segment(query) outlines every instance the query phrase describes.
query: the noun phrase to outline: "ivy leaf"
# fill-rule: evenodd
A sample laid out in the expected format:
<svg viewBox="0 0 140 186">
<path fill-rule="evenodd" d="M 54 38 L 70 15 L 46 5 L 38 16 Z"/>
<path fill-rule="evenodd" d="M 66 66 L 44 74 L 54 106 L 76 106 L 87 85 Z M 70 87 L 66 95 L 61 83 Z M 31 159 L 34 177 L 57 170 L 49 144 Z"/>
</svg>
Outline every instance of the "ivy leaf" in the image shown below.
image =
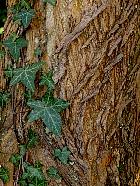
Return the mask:
<svg viewBox="0 0 140 186">
<path fill-rule="evenodd" d="M 52 77 L 53 75 L 52 71 L 48 72 L 47 74 L 43 74 L 41 78 L 40 85 L 47 85 L 48 91 L 52 91 L 55 87 L 55 85 L 54 81 Z"/>
<path fill-rule="evenodd" d="M 44 0 L 45 3 L 47 3 L 47 2 L 54 6 L 56 5 L 57 0 Z"/>
<path fill-rule="evenodd" d="M 20 186 L 28 186 L 27 181 L 23 179 L 22 180 L 22 176 L 18 181 L 18 184 L 20 184 Z"/>
<path fill-rule="evenodd" d="M 41 56 L 42 52 L 40 48 L 39 47 L 35 49 L 34 53 L 36 57 L 37 57 Z"/>
<path fill-rule="evenodd" d="M 34 63 L 36 64 L 29 65 L 23 68 L 19 68 L 14 70 L 13 73 L 13 78 L 11 80 L 10 85 L 14 85 L 18 83 L 19 82 L 23 83 L 27 88 L 33 92 L 34 92 L 35 87 L 34 82 L 36 73 L 41 67 L 44 63 L 42 62 L 38 62 L 40 63 Z"/>
<path fill-rule="evenodd" d="M 0 178 L 3 182 L 4 184 L 8 182 L 9 180 L 9 173 L 8 169 L 2 166 L 0 168 Z"/>
<path fill-rule="evenodd" d="M 35 167 L 26 162 L 23 163 L 25 169 L 26 169 L 27 174 L 28 172 L 28 177 L 32 178 L 36 178 L 40 180 L 44 180 L 45 178 L 41 169 L 41 167 Z"/>
<path fill-rule="evenodd" d="M 25 185 L 32 186 L 46 186 L 47 184 L 45 177 L 42 170 L 42 166 L 40 162 L 35 162 L 35 164 L 33 165 L 29 164 L 31 163 L 25 162 L 23 163 L 24 169 L 24 171 L 18 182 L 21 186 L 27 186 Z"/>
<path fill-rule="evenodd" d="M 5 55 L 5 51 L 4 50 L 0 50 L 0 59 L 3 59 Z"/>
<path fill-rule="evenodd" d="M 20 2 L 20 6 L 27 9 L 27 10 L 31 8 L 29 2 L 26 0 L 21 0 Z"/>
<path fill-rule="evenodd" d="M 0 92 L 0 106 L 1 108 L 5 106 L 9 99 L 10 95 L 9 93 L 4 92 Z"/>
<path fill-rule="evenodd" d="M 53 93 L 49 91 L 50 92 L 45 92 L 47 93 L 43 96 L 42 100 L 48 105 L 51 106 L 55 107 L 54 108 L 57 112 L 61 112 L 65 109 L 70 105 L 68 102 L 62 99 L 55 98 L 53 97 Z"/>
<path fill-rule="evenodd" d="M 11 35 L 7 40 L 3 41 L 3 44 L 8 48 L 10 53 L 15 60 L 18 60 L 20 56 L 20 50 L 25 47 L 27 46 L 27 41 L 23 38 L 16 38 L 16 40 L 14 35 Z"/>
<path fill-rule="evenodd" d="M 61 177 L 58 172 L 58 170 L 54 167 L 53 166 L 49 167 L 49 169 L 47 171 L 48 176 L 51 178 L 60 179 Z"/>
<path fill-rule="evenodd" d="M 46 94 L 42 101 L 38 100 L 31 100 L 27 102 L 27 105 L 31 107 L 33 109 L 29 115 L 29 122 L 30 122 L 34 121 L 38 119 L 42 119 L 46 126 L 51 132 L 57 136 L 59 136 L 61 133 L 61 129 L 62 123 L 61 118 L 59 112 L 61 112 L 61 111 L 69 106 L 69 104 L 68 102 L 61 99 L 54 98 L 52 94 L 52 92 L 48 92 L 50 93 L 46 93 Z"/>
<path fill-rule="evenodd" d="M 69 106 L 70 104 L 66 101 L 62 99 L 59 99 L 55 98 L 54 101 L 53 107 L 57 112 L 61 112 Z"/>
<path fill-rule="evenodd" d="M 14 20 L 14 21 L 21 20 L 22 24 L 23 24 L 24 28 L 27 28 L 29 25 L 31 21 L 35 14 L 35 11 L 33 9 L 25 10 L 27 9 L 22 9 L 21 11 L 16 14 L 15 13 Z"/>
<path fill-rule="evenodd" d="M 17 154 L 12 154 L 9 160 L 9 161 L 15 165 L 17 168 L 19 164 L 22 157 L 21 155 Z"/>
<path fill-rule="evenodd" d="M 29 115 L 29 122 L 32 122 L 33 121 L 41 118 L 49 130 L 57 136 L 59 136 L 61 133 L 61 126 L 62 124 L 60 114 L 52 107 L 54 106 L 49 106 L 43 102 L 38 100 L 36 102 L 36 100 L 34 101 L 30 101 L 26 104 L 29 106 L 33 109 Z"/>
<path fill-rule="evenodd" d="M 26 146 L 27 145 L 21 145 L 19 146 L 20 152 L 20 156 L 22 156 L 23 157 L 26 153 L 26 149 L 27 151 Z"/>
<path fill-rule="evenodd" d="M 68 164 L 69 157 L 71 153 L 68 149 L 69 148 L 65 147 L 64 147 L 61 152 L 61 149 L 55 149 L 54 152 L 55 157 L 56 157 L 64 164 Z"/>
<path fill-rule="evenodd" d="M 10 67 L 9 67 L 4 71 L 5 75 L 9 78 L 12 78 L 13 74 L 13 69 Z"/>
<path fill-rule="evenodd" d="M 31 129 L 29 129 L 28 132 L 28 138 L 27 149 L 34 147 L 37 143 L 38 141 L 38 135 Z"/>
</svg>

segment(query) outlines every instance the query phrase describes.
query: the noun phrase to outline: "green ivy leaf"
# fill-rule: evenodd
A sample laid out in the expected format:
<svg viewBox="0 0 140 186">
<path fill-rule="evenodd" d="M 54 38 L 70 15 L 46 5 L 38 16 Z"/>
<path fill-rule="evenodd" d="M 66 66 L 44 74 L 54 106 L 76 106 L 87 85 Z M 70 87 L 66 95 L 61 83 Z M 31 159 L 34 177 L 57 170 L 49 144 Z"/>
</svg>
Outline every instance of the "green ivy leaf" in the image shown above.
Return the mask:
<svg viewBox="0 0 140 186">
<path fill-rule="evenodd" d="M 21 0 L 20 2 L 20 6 L 21 8 L 25 8 L 28 9 L 26 10 L 31 9 L 29 2 L 26 0 Z"/>
<path fill-rule="evenodd" d="M 12 154 L 9 160 L 9 161 L 15 165 L 17 168 L 19 164 L 21 159 L 22 159 L 22 156 L 19 154 Z"/>
<path fill-rule="evenodd" d="M 23 157 L 26 153 L 27 149 L 25 144 L 19 146 L 20 152 L 20 156 L 22 156 Z"/>
<path fill-rule="evenodd" d="M 13 76 L 13 69 L 10 67 L 9 67 L 4 71 L 5 75 L 9 78 L 12 78 Z"/>
<path fill-rule="evenodd" d="M 10 94 L 5 92 L 0 92 L 0 106 L 1 108 L 4 107 L 9 100 Z"/>
<path fill-rule="evenodd" d="M 54 167 L 53 166 L 49 167 L 49 169 L 47 171 L 47 173 L 50 178 L 58 179 L 62 178 L 61 177 L 58 172 L 58 170 Z"/>
<path fill-rule="evenodd" d="M 61 133 L 61 129 L 62 123 L 61 118 L 59 112 L 60 112 L 64 109 L 67 108 L 69 104 L 65 101 L 61 99 L 54 98 L 52 95 L 52 93 L 48 92 L 50 93 L 46 93 L 46 95 L 45 99 L 42 100 L 44 101 L 36 100 L 32 100 L 27 103 L 27 105 L 31 107 L 33 109 L 29 115 L 29 122 L 30 122 L 34 121 L 38 119 L 42 119 L 46 126 L 51 132 L 57 136 L 59 136 Z"/>
<path fill-rule="evenodd" d="M 36 57 L 37 57 L 41 56 L 42 52 L 40 48 L 39 47 L 35 49 L 34 53 Z"/>
<path fill-rule="evenodd" d="M 26 104 L 29 106 L 33 109 L 29 115 L 29 122 L 31 122 L 41 118 L 49 130 L 57 136 L 59 136 L 61 133 L 61 126 L 62 124 L 60 114 L 52 107 L 54 106 L 49 106 L 43 102 L 42 102 L 38 100 L 36 102 L 36 100 L 34 101 L 30 101 Z"/>
<path fill-rule="evenodd" d="M 22 176 L 18 181 L 18 184 L 21 186 L 28 186 L 27 181 L 23 179 L 22 180 Z M 23 172 L 23 174 L 24 174 L 24 173 Z"/>
<path fill-rule="evenodd" d="M 35 178 L 35 179 L 32 180 L 32 184 L 29 184 L 29 186 L 46 186 L 47 184 L 46 180 L 40 180 Z"/>
<path fill-rule="evenodd" d="M 27 9 L 22 9 L 20 12 L 16 13 L 14 17 L 14 21 L 21 20 L 22 24 L 23 24 L 24 28 L 27 28 L 29 25 L 31 21 L 35 14 L 35 11 L 33 9 L 25 10 Z"/>
<path fill-rule="evenodd" d="M 33 165 L 29 164 L 28 162 L 24 162 L 23 165 L 24 167 L 24 171 L 18 182 L 21 186 L 27 186 L 25 185 L 32 186 L 30 185 L 35 186 L 46 186 L 47 184 L 45 177 L 42 170 L 42 164 L 41 166 L 40 162 L 37 162 Z"/>
<path fill-rule="evenodd" d="M 11 35 L 7 40 L 3 41 L 3 43 L 8 49 L 10 53 L 15 60 L 18 60 L 20 56 L 20 50 L 25 47 L 27 46 L 27 41 L 25 39 L 21 38 L 16 38 L 16 40 L 14 35 Z"/>
<path fill-rule="evenodd" d="M 54 81 L 52 77 L 53 77 L 53 75 L 52 71 L 48 72 L 47 74 L 43 74 L 41 78 L 40 85 L 47 85 L 48 89 L 48 91 L 52 91 L 55 87 L 55 85 Z"/>
<path fill-rule="evenodd" d="M 25 169 L 26 169 L 27 174 L 28 172 L 28 177 L 33 178 L 31 179 L 36 178 L 40 180 L 44 180 L 45 178 L 42 171 L 41 167 L 35 167 L 26 162 L 23 163 Z"/>
<path fill-rule="evenodd" d="M 70 104 L 66 101 L 62 99 L 55 98 L 54 99 L 53 94 L 50 90 L 49 92 L 45 92 L 47 93 L 43 96 L 42 100 L 49 106 L 53 106 L 54 108 L 57 112 L 61 112 L 69 106 Z"/>
<path fill-rule="evenodd" d="M 56 5 L 57 1 L 58 0 L 45 0 L 42 2 L 47 3 L 47 2 L 54 6 Z"/>
<path fill-rule="evenodd" d="M 69 157 L 71 153 L 68 149 L 69 148 L 65 147 L 61 150 L 62 149 L 55 149 L 54 152 L 55 157 L 56 157 L 64 164 L 68 164 Z"/>
<path fill-rule="evenodd" d="M 34 147 L 37 143 L 38 141 L 38 135 L 31 129 L 29 129 L 28 132 L 28 136 L 27 149 Z"/>
<path fill-rule="evenodd" d="M 54 101 L 53 107 L 57 112 L 61 112 L 69 106 L 70 104 L 66 101 L 62 99 L 55 98 Z"/>
<path fill-rule="evenodd" d="M 0 178 L 3 182 L 4 184 L 8 182 L 9 180 L 9 173 L 8 169 L 2 166 L 0 168 Z"/>
<path fill-rule="evenodd" d="M 5 51 L 4 50 L 0 50 L 0 59 L 3 59 L 5 55 Z"/>
<path fill-rule="evenodd" d="M 34 92 L 35 87 L 34 82 L 36 73 L 41 67 L 44 63 L 42 62 L 38 62 L 40 63 L 36 63 L 31 65 L 26 66 L 23 68 L 19 68 L 14 70 L 13 73 L 13 78 L 11 80 L 10 85 L 14 85 L 18 83 L 19 82 L 23 83 L 27 88 L 33 92 Z"/>
</svg>

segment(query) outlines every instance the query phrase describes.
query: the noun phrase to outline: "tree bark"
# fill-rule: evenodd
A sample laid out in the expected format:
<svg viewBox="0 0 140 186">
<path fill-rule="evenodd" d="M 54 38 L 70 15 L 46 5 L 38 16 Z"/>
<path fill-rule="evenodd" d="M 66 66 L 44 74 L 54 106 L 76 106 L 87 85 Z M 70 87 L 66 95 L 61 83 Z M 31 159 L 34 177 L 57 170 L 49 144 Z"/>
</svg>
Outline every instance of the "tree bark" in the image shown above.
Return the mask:
<svg viewBox="0 0 140 186">
<path fill-rule="evenodd" d="M 45 4 L 41 1 L 35 1 L 34 7 L 36 14 L 30 26 L 24 33 L 28 42 L 27 50 L 23 50 L 19 65 L 35 62 L 34 51 L 36 47 L 40 46 L 43 52 L 42 60 L 46 62 L 44 69 L 44 73 L 49 69 L 54 69 L 54 78 L 56 85 L 55 95 L 70 102 L 70 107 L 62 114 L 63 118 L 63 130 L 61 138 L 56 140 L 53 136 L 44 134 L 43 125 L 41 122 L 35 122 L 33 126 L 39 133 L 41 141 L 37 148 L 29 153 L 29 158 L 33 161 L 39 159 L 44 166 L 44 170 L 53 165 L 57 167 L 63 178 L 61 185 L 66 186 L 103 186 L 115 186 L 140 185 L 140 167 L 139 137 L 140 133 L 139 129 L 140 117 L 140 27 L 140 2 L 137 0 L 95 0 L 58 0 L 55 8 L 49 4 Z M 0 154 L 0 164 L 4 164 L 9 167 L 11 175 L 11 179 L 7 186 L 13 186 L 14 167 L 8 161 L 10 154 L 17 151 L 17 137 L 14 133 L 12 107 L 10 103 L 4 112 L 7 116 L 1 130 L 1 150 L 7 155 Z M 18 130 L 18 136 L 22 143 L 24 140 L 24 133 L 30 124 L 26 120 L 27 113 L 24 107 L 19 113 L 22 103 L 21 95 L 23 92 L 23 87 L 20 85 L 14 90 L 12 90 L 19 104 L 16 108 L 16 121 L 14 121 Z M 65 145 L 71 150 L 71 161 L 75 164 L 64 166 L 52 157 L 52 152 L 55 147 L 62 147 Z M 20 33 L 21 31 L 18 26 L 14 24 L 9 13 L 5 24 L 4 39 L 12 32 Z M 3 62 L 2 60 L 0 72 L 2 73 L 0 85 L 2 89 L 8 85 L 3 76 L 3 68 L 12 62 L 7 54 Z M 8 10 L 17 1 L 13 0 L 8 0 Z M 50 182 L 49 185 L 57 185 L 57 182 Z M 39 89 L 37 94 L 42 94 L 43 90 Z M 22 110 L 24 114 L 21 114 Z"/>
</svg>

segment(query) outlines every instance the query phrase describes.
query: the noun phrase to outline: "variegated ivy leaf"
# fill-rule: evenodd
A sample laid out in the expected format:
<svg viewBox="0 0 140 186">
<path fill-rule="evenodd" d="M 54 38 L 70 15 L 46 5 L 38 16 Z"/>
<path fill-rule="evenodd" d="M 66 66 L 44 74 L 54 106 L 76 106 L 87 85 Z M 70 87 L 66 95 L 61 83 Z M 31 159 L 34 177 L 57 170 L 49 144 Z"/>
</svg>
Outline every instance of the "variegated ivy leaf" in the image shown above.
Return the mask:
<svg viewBox="0 0 140 186">
<path fill-rule="evenodd" d="M 41 78 L 40 85 L 47 85 L 48 90 L 51 91 L 55 88 L 55 84 L 53 78 L 52 79 L 53 74 L 52 71 L 48 72 L 47 74 L 43 74 Z"/>
<path fill-rule="evenodd" d="M 35 11 L 33 9 L 25 10 L 27 9 L 22 9 L 20 12 L 16 13 L 14 17 L 14 21 L 21 20 L 22 24 L 23 24 L 24 28 L 27 28 L 29 25 L 32 19 L 35 14 Z"/>
<path fill-rule="evenodd" d="M 61 128 L 62 124 L 61 118 L 59 112 L 66 108 L 66 104 L 64 104 L 64 100 L 58 99 L 56 99 L 48 96 L 48 100 L 47 102 L 38 100 L 33 100 L 28 102 L 27 105 L 31 107 L 33 109 L 29 115 L 29 122 L 30 122 L 34 121 L 38 119 L 42 119 L 46 126 L 51 132 L 57 136 L 60 136 L 61 132 Z M 69 105 L 67 102 L 67 106 Z"/>
<path fill-rule="evenodd" d="M 56 5 L 57 0 L 43 0 L 43 2 L 47 3 L 47 2 L 54 6 Z"/>
<path fill-rule="evenodd" d="M 27 46 L 27 41 L 23 38 L 15 38 L 14 34 L 13 36 L 12 34 L 7 40 L 3 41 L 4 47 L 5 45 L 8 49 L 10 53 L 15 60 L 18 60 L 20 56 L 20 49 L 21 49 Z"/>
<path fill-rule="evenodd" d="M 23 68 L 18 68 L 13 71 L 13 78 L 11 80 L 10 85 L 14 85 L 20 82 L 24 84 L 27 88 L 33 92 L 34 92 L 35 87 L 34 82 L 36 73 L 41 67 L 44 63 L 45 62 L 38 62 L 40 63 L 36 63 L 31 65 L 26 66 Z"/>
</svg>

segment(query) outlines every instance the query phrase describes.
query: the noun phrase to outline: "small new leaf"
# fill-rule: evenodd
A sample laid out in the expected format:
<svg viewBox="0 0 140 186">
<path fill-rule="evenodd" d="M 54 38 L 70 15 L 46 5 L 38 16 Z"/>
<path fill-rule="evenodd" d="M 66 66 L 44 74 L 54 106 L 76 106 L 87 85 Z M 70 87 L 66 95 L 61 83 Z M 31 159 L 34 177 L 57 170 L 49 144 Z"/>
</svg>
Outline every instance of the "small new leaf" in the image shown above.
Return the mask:
<svg viewBox="0 0 140 186">
<path fill-rule="evenodd" d="M 8 169 L 2 166 L 0 168 L 0 178 L 3 182 L 4 184 L 8 182 L 9 180 L 9 173 Z"/>
<path fill-rule="evenodd" d="M 0 50 L 0 59 L 3 59 L 5 55 L 5 51 L 4 50 Z"/>
<path fill-rule="evenodd" d="M 31 129 L 29 129 L 28 132 L 28 136 L 27 149 L 34 147 L 37 143 L 38 141 L 38 135 Z"/>
<path fill-rule="evenodd" d="M 40 48 L 39 47 L 35 49 L 34 53 L 36 57 L 37 57 L 41 56 L 42 52 Z"/>
<path fill-rule="evenodd" d="M 57 0 L 45 0 L 42 2 L 47 3 L 47 2 L 54 6 L 56 5 Z"/>
<path fill-rule="evenodd" d="M 53 75 L 52 71 L 48 72 L 47 74 L 43 74 L 41 78 L 40 85 L 46 85 L 48 89 L 48 91 L 52 91 L 55 87 L 55 85 L 54 81 L 52 77 L 53 77 Z"/>
<path fill-rule="evenodd" d="M 58 172 L 58 170 L 54 167 L 53 166 L 49 167 L 49 169 L 47 171 L 48 177 L 56 179 L 60 179 L 61 177 Z"/>
<path fill-rule="evenodd" d="M 9 100 L 10 94 L 5 92 L 0 92 L 0 107 L 3 108 Z"/>
<path fill-rule="evenodd" d="M 34 92 L 35 87 L 34 82 L 36 73 L 41 67 L 44 63 L 42 62 L 38 62 L 40 63 L 36 63 L 31 65 L 26 66 L 23 68 L 18 68 L 13 71 L 13 78 L 11 80 L 10 85 L 14 85 L 20 82 L 24 84 L 27 88 L 33 92 Z"/>
<path fill-rule="evenodd" d="M 71 153 L 68 149 L 69 148 L 65 147 L 61 150 L 62 149 L 55 149 L 54 152 L 54 156 L 58 158 L 63 164 L 68 164 L 69 157 Z"/>
<path fill-rule="evenodd" d="M 25 144 L 19 146 L 20 152 L 21 153 L 19 153 L 22 158 L 26 153 L 26 151 L 27 149 Z"/>
<path fill-rule="evenodd" d="M 22 159 L 22 156 L 19 154 L 12 154 L 9 160 L 9 161 L 15 165 L 17 168 L 19 164 L 21 159 Z"/>
<path fill-rule="evenodd" d="M 14 35 L 11 35 L 7 40 L 3 41 L 4 47 L 5 45 L 8 49 L 10 53 L 15 60 L 18 60 L 20 56 L 20 50 L 25 47 L 27 46 L 27 41 L 25 39 L 21 38 L 17 38 L 15 39 Z"/>
</svg>

